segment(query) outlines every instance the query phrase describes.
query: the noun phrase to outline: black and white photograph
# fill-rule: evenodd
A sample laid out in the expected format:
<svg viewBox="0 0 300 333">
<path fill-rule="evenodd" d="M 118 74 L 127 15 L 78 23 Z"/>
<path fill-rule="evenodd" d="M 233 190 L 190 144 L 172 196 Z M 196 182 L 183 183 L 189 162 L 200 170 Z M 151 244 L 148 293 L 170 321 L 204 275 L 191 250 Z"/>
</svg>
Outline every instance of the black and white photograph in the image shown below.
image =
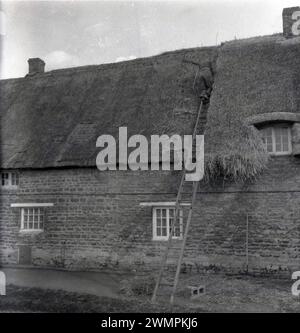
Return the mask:
<svg viewBox="0 0 300 333">
<path fill-rule="evenodd" d="M 97 328 L 122 328 L 131 331 L 138 327 L 200 329 L 201 315 L 206 313 L 300 313 L 300 0 L 294 0 L 173 0 L 23 1 L 0 1 L 0 318 L 8 314 L 97 314 Z"/>
</svg>

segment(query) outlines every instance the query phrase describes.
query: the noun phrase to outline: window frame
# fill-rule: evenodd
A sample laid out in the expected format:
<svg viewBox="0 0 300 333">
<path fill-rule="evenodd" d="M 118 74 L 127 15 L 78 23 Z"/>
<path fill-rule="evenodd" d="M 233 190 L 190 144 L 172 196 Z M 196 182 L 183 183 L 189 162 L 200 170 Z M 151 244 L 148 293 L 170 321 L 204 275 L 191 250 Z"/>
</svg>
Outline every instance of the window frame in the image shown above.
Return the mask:
<svg viewBox="0 0 300 333">
<path fill-rule="evenodd" d="M 21 219 L 20 232 L 42 232 L 44 231 L 45 223 L 45 211 L 44 207 L 21 207 Z M 32 209 L 33 211 L 33 218 L 32 225 L 33 223 L 33 228 L 24 228 L 25 222 L 25 210 L 29 210 Z M 35 225 L 34 218 L 35 214 L 34 213 L 35 210 L 38 210 L 39 212 L 37 215 L 39 218 L 37 222 L 38 224 L 38 228 L 34 228 L 34 223 Z M 40 220 L 40 216 L 44 216 L 43 217 L 42 221 Z M 29 221 L 26 221 L 27 224 L 29 224 Z M 42 223 L 42 227 L 41 229 L 41 225 Z"/>
<path fill-rule="evenodd" d="M 20 180 L 19 173 L 15 171 L 1 171 L 1 188 L 17 189 L 19 185 Z M 8 176 L 8 184 L 2 184 L 3 176 L 3 175 L 7 174 Z M 13 180 L 14 177 L 16 181 L 17 180 L 16 184 L 12 184 Z M 12 176 L 14 175 L 15 177 Z"/>
<path fill-rule="evenodd" d="M 166 241 L 169 239 L 170 227 L 170 209 L 174 210 L 174 216 L 175 214 L 176 207 L 168 206 L 156 206 L 152 208 L 152 239 L 155 241 Z M 160 209 L 166 209 L 166 221 L 167 235 L 165 236 L 158 236 L 157 233 L 157 210 L 159 210 Z M 179 219 L 180 236 L 172 236 L 172 239 L 181 240 L 183 239 L 183 210 L 184 209 L 180 208 L 179 213 Z"/>
<path fill-rule="evenodd" d="M 267 151 L 268 155 L 275 156 L 282 156 L 291 155 L 292 153 L 292 141 L 291 126 L 288 124 L 270 124 L 261 128 L 260 128 L 262 139 L 264 138 L 263 133 L 262 133 L 264 130 L 271 129 L 272 145 L 272 152 Z M 288 151 L 276 151 L 276 138 L 275 129 L 277 128 L 283 128 L 287 129 L 288 139 Z M 265 142 L 264 144 L 266 149 L 267 150 L 267 146 Z"/>
</svg>

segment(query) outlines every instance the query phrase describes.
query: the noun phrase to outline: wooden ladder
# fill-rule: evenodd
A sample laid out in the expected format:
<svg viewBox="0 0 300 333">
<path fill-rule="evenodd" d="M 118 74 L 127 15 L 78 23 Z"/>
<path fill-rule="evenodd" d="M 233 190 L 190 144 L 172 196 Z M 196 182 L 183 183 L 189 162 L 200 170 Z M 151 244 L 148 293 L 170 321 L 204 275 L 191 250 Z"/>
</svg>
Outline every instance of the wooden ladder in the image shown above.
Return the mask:
<svg viewBox="0 0 300 333">
<path fill-rule="evenodd" d="M 186 172 L 185 167 L 182 174 L 180 183 L 176 198 L 174 218 L 171 225 L 165 251 L 162 260 L 158 276 L 151 300 L 153 302 L 155 302 L 157 297 L 158 291 L 160 286 L 167 285 L 162 283 L 162 279 L 165 269 L 168 257 L 171 247 L 173 235 L 175 228 L 175 226 L 180 214 L 180 208 L 182 201 L 182 195 L 184 186 L 187 181 L 185 180 Z M 178 283 L 184 252 L 187 238 L 192 218 L 193 210 L 195 203 L 198 189 L 199 185 L 199 181 L 193 183 L 191 200 L 188 212 L 187 221 L 185 227 L 179 256 L 177 264 L 175 276 L 171 293 L 170 302 L 170 306 L 172 310 L 174 302 L 174 298 L 176 291 Z M 192 141 L 194 145 L 196 136 L 199 122 L 203 107 L 203 102 L 202 99 L 198 108 L 197 116 L 193 132 Z"/>
</svg>

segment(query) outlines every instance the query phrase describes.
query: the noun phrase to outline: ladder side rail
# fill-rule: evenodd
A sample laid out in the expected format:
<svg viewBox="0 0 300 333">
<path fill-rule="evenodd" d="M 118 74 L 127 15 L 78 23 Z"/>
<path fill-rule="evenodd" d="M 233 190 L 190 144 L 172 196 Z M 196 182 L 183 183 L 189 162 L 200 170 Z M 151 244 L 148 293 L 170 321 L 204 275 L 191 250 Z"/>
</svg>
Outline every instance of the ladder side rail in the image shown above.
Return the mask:
<svg viewBox="0 0 300 333">
<path fill-rule="evenodd" d="M 181 180 L 179 188 L 176 199 L 175 208 L 175 212 L 172 224 L 170 229 L 169 232 L 168 242 L 162 259 L 159 273 L 153 293 L 151 300 L 152 302 L 156 302 L 155 301 L 157 294 L 158 289 L 161 282 L 162 276 L 166 262 L 168 257 L 168 253 L 170 248 L 175 227 L 179 214 L 180 208 L 180 204 L 181 194 L 183 186 L 185 179 L 186 171 L 184 168 L 184 172 L 182 174 Z M 203 101 L 202 100 L 198 108 L 198 112 L 196 122 L 194 128 L 192 139 L 192 141 L 194 141 L 196 136 L 197 130 L 198 125 L 203 105 Z"/>
<path fill-rule="evenodd" d="M 172 309 L 174 302 L 174 298 L 176 291 L 178 283 L 180 272 L 182 262 L 186 243 L 187 238 L 190 225 L 192 217 L 193 209 L 196 199 L 199 183 L 200 182 L 194 182 L 192 201 L 189 211 L 186 225 L 185 230 L 183 241 L 181 248 L 179 259 L 177 265 L 175 278 L 171 296 L 170 301 L 170 305 L 171 309 Z"/>
<path fill-rule="evenodd" d="M 177 220 L 179 213 L 181 194 L 186 174 L 185 169 L 182 175 L 179 188 L 176 199 L 175 207 L 175 211 L 174 218 L 169 231 L 169 234 L 166 248 L 161 262 L 159 274 L 156 283 L 152 297 L 151 301 L 154 302 L 156 298 L 157 293 L 162 277 L 162 276 L 166 262 L 168 257 L 168 253 L 171 245 L 173 233 L 175 228 L 175 221 Z"/>
<path fill-rule="evenodd" d="M 198 110 L 197 118 L 196 121 L 193 132 L 192 140 L 194 141 L 196 137 L 197 133 L 197 130 L 199 122 L 202 109 L 203 105 L 203 101 L 201 100 Z"/>
<path fill-rule="evenodd" d="M 168 240 L 172 239 L 171 235 L 173 235 L 173 234 L 177 219 L 179 216 L 180 204 L 179 202 L 181 198 L 182 190 L 185 179 L 186 171 L 186 169 L 185 168 L 182 176 L 180 185 L 177 196 L 176 201 L 175 208 L 175 212 L 173 221 L 171 225 L 171 231 L 169 235 L 169 239 Z M 192 142 L 195 141 L 197 130 L 202 109 L 203 104 L 202 100 L 201 102 L 198 109 L 198 113 L 196 121 L 194 128 L 192 139 Z"/>
</svg>

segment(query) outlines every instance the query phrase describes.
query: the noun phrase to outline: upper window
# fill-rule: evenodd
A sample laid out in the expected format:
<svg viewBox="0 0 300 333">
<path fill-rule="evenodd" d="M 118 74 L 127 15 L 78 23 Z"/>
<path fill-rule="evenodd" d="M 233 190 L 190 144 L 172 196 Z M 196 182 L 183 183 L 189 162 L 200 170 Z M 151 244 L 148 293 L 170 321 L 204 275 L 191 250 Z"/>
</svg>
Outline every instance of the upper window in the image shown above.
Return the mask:
<svg viewBox="0 0 300 333">
<path fill-rule="evenodd" d="M 36 231 L 42 231 L 44 227 L 44 209 L 42 208 L 37 208 L 34 207 L 30 208 L 22 208 L 21 211 L 21 230 Z"/>
<path fill-rule="evenodd" d="M 153 240 L 168 240 L 174 218 L 175 212 L 175 208 L 159 207 L 153 209 Z M 183 229 L 183 212 L 181 208 L 179 212 L 179 217 L 174 228 L 173 233 L 173 238 L 182 239 Z"/>
<path fill-rule="evenodd" d="M 1 186 L 4 187 L 15 187 L 19 185 L 19 174 L 16 172 L 1 172 Z"/>
<path fill-rule="evenodd" d="M 267 152 L 273 155 L 287 155 L 292 153 L 291 134 L 291 128 L 287 125 L 274 125 L 272 126 L 265 127 L 261 129 L 262 137 L 264 144 L 266 148 Z"/>
</svg>

